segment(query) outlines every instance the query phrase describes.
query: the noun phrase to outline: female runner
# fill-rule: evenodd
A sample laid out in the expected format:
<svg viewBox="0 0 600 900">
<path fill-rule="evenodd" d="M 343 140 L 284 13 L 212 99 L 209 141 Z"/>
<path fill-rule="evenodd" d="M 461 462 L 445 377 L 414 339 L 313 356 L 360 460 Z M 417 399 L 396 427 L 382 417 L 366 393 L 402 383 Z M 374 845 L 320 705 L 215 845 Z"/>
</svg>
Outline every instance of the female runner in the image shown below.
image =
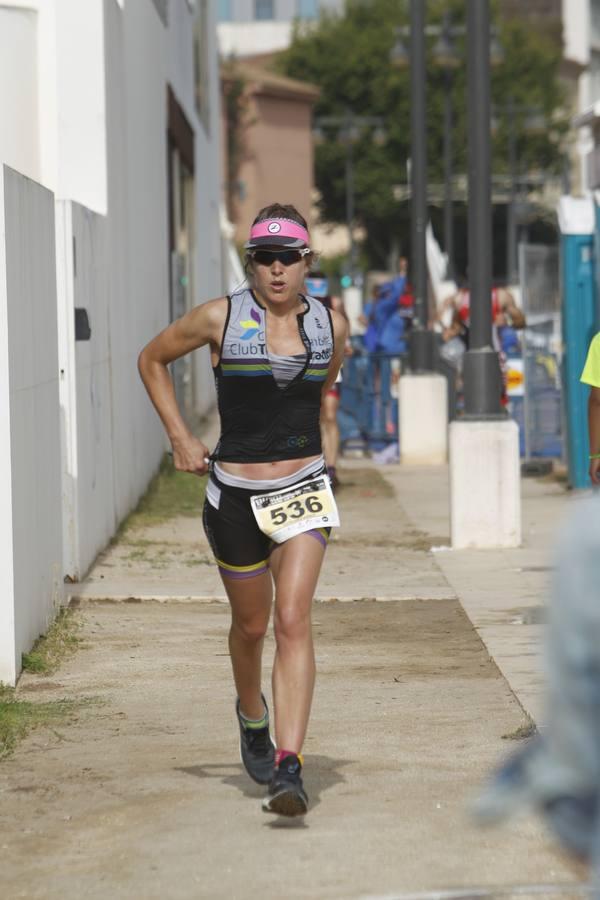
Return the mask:
<svg viewBox="0 0 600 900">
<path fill-rule="evenodd" d="M 311 627 L 311 607 L 330 529 L 338 520 L 322 457 L 319 419 L 321 398 L 334 383 L 343 358 L 347 327 L 343 317 L 300 291 L 313 259 L 306 222 L 294 206 L 274 204 L 259 211 L 246 244 L 249 287 L 197 307 L 156 336 L 139 355 L 139 372 L 171 442 L 175 469 L 202 475 L 209 471 L 203 521 L 230 603 L 232 616 L 229 643 L 235 686 L 242 761 L 250 777 L 269 788 L 262 807 L 267 811 L 289 816 L 305 814 L 309 804 L 302 780 L 302 748 L 309 717 L 315 677 L 315 663 Z M 210 347 L 221 421 L 221 436 L 213 453 L 189 431 L 179 411 L 167 365 L 206 343 Z M 275 585 L 274 629 L 276 649 L 272 675 L 276 752 L 270 739 L 268 707 L 261 692 L 261 659 Z"/>
</svg>

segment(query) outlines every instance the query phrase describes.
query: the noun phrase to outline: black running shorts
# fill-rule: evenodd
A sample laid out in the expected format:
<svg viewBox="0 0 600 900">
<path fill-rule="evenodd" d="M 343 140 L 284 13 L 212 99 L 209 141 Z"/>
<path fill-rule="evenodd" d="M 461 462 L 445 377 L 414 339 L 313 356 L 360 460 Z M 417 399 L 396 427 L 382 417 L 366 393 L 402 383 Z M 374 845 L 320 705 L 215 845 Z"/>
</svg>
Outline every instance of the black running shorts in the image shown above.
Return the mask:
<svg viewBox="0 0 600 900">
<path fill-rule="evenodd" d="M 204 529 L 222 576 L 235 579 L 244 579 L 264 573 L 268 569 L 270 553 L 276 545 L 259 528 L 251 508 L 250 497 L 260 491 L 226 485 L 219 480 L 215 472 L 211 470 L 203 512 L 203 523 Z M 331 528 L 320 528 L 306 532 L 326 546 Z"/>
</svg>

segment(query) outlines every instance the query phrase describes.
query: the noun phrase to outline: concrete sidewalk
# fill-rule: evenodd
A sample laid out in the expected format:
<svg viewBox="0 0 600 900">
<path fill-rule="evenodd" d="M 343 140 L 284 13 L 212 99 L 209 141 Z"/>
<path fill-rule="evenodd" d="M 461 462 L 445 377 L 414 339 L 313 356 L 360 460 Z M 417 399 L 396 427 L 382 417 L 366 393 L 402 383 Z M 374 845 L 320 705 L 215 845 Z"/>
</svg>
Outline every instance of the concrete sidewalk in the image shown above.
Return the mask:
<svg viewBox="0 0 600 900">
<path fill-rule="evenodd" d="M 48 900 L 111 897 L 126 900 L 265 897 L 357 900 L 439 896 L 435 892 L 462 888 L 462 897 L 577 896 L 581 873 L 559 855 L 538 821 L 524 818 L 492 832 L 476 828 L 467 813 L 468 802 L 526 720 L 508 684 L 515 684 L 521 704 L 532 712 L 539 697 L 539 679 L 528 661 L 538 655 L 539 626 L 523 624 L 545 596 L 546 534 L 568 501 L 554 484 L 525 483 L 525 549 L 497 554 L 430 552 L 430 547 L 448 545 L 446 472 L 389 467 L 378 471 L 370 461 L 358 460 L 347 464 L 339 497 L 343 525 L 328 551 L 320 586 L 314 621 L 318 674 L 315 702 L 306 748 L 306 783 L 312 807 L 304 821 L 272 819 L 259 810 L 263 790 L 248 780 L 239 763 L 227 642 L 228 609 L 198 520 L 178 518 L 139 532 L 136 544 L 116 544 L 103 554 L 85 584 L 72 587 L 87 645 L 49 680 L 26 674 L 19 685 L 20 696 L 95 700 L 72 722 L 53 731 L 34 732 L 0 768 L 0 863 L 3 897 Z M 265 656 L 265 693 L 274 646 L 269 635 Z M 488 650 L 513 682 L 503 679 Z M 146 597 L 163 602 L 131 602 Z M 522 652 L 513 652 L 518 635 Z"/>
<path fill-rule="evenodd" d="M 436 562 L 492 657 L 526 712 L 539 724 L 543 715 L 542 641 L 545 617 L 544 608 L 549 596 L 549 579 L 553 563 L 553 548 L 557 530 L 576 496 L 552 477 L 521 479 L 523 540 L 520 548 L 501 550 L 449 550 L 449 492 L 447 467 L 427 468 L 397 466 L 386 467 L 383 474 L 396 490 L 399 501 L 411 522 L 430 537 Z"/>
</svg>

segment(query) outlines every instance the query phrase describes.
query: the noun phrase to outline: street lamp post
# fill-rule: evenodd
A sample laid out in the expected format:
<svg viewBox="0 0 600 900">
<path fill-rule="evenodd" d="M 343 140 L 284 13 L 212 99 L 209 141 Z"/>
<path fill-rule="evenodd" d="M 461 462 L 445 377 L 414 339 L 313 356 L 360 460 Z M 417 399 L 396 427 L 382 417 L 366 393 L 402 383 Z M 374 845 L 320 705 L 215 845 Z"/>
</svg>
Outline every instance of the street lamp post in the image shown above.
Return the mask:
<svg viewBox="0 0 600 900">
<path fill-rule="evenodd" d="M 453 36 L 465 34 L 465 26 L 452 26 L 449 11 L 445 12 L 442 25 L 424 26 L 425 3 L 420 0 L 411 0 L 411 28 L 402 27 L 396 28 L 396 42 L 392 50 L 391 59 L 395 64 L 404 66 L 408 58 L 400 37 L 410 34 L 411 100 L 411 185 L 412 197 L 413 251 L 417 301 L 419 297 L 419 280 L 421 276 L 421 261 L 425 259 L 425 230 L 421 228 L 422 216 L 426 214 L 426 187 L 420 183 L 426 169 L 425 144 L 425 49 L 424 34 L 439 36 L 433 51 L 434 62 L 445 71 L 444 131 L 444 225 L 446 249 L 448 259 L 447 278 L 454 275 L 453 207 L 452 188 L 452 141 L 453 123 L 451 99 L 452 71 L 461 64 L 452 42 Z M 491 297 L 491 253 L 490 148 L 489 141 L 490 103 L 489 66 L 501 64 L 504 59 L 503 51 L 490 27 L 488 0 L 482 0 L 482 9 L 473 9 L 469 14 L 472 18 L 479 13 L 485 20 L 483 25 L 479 22 L 469 24 L 469 112 L 470 138 L 472 169 L 469 182 L 470 197 L 487 181 L 489 221 L 487 227 L 490 239 L 487 247 L 488 261 L 478 259 L 479 268 L 489 268 L 489 286 L 488 297 Z M 477 223 L 485 221 L 485 212 L 481 209 L 475 213 L 476 203 L 468 208 L 473 225 L 469 233 L 477 231 Z M 419 368 L 421 346 L 416 342 L 415 353 L 411 355 L 411 364 Z M 415 301 L 415 320 L 421 328 L 425 317 Z M 477 38 L 473 38 L 474 26 L 478 29 Z M 480 170 L 485 159 L 486 173 Z M 478 91 L 482 78 L 487 80 Z M 477 399 L 474 408 L 479 408 L 481 404 Z M 489 343 L 491 345 L 491 317 Z M 422 338 L 417 330 L 415 338 Z M 477 101 L 477 112 L 474 105 L 473 99 Z M 426 292 L 422 292 L 426 304 Z M 426 290 L 426 269 L 424 276 Z"/>
<path fill-rule="evenodd" d="M 349 235 L 349 260 L 348 267 L 350 276 L 354 280 L 356 261 L 356 248 L 354 234 L 354 175 L 353 142 L 349 137 L 346 142 L 345 178 L 346 206 L 346 219 Z"/>
<path fill-rule="evenodd" d="M 415 299 L 413 325 L 409 346 L 409 372 L 402 374 L 399 381 L 399 433 L 400 455 L 402 462 L 435 465 L 447 461 L 447 382 L 443 376 L 433 371 L 434 333 L 428 329 L 427 267 L 426 248 L 427 208 L 427 188 L 425 62 L 425 0 L 410 0 L 411 160 L 410 173 L 411 195 L 411 257 L 412 279 Z M 399 27 L 396 32 L 396 42 L 391 53 L 391 61 L 397 65 L 405 65 L 406 55 L 400 37 L 409 30 Z"/>
<path fill-rule="evenodd" d="M 450 280 L 455 279 L 454 258 L 453 200 L 452 187 L 453 145 L 453 121 L 452 98 L 453 72 L 460 64 L 460 60 L 455 50 L 453 40 L 454 34 L 464 34 L 464 27 L 452 28 L 449 10 L 445 10 L 443 23 L 439 33 L 439 38 L 433 50 L 433 60 L 436 66 L 443 71 L 444 87 L 444 119 L 443 142 L 444 176 L 444 237 L 447 260 L 446 278 Z"/>
<path fill-rule="evenodd" d="M 465 403 L 465 416 L 475 418 L 504 417 L 500 404 L 501 392 L 501 375 L 498 355 L 492 345 L 492 239 L 490 122 L 491 118 L 490 89 L 490 24 L 488 0 L 468 0 L 468 175 L 469 191 L 468 212 L 469 216 L 468 231 L 470 301 L 470 346 L 464 361 Z"/>
<path fill-rule="evenodd" d="M 425 34 L 425 4 L 420 0 L 411 0 L 410 13 L 411 150 L 411 173 L 412 277 L 414 293 L 414 322 L 409 346 L 410 364 L 412 372 L 431 371 L 433 367 L 433 334 L 427 330 L 428 320 L 426 244 L 427 203 L 426 109 Z"/>
<path fill-rule="evenodd" d="M 444 234 L 447 260 L 446 277 L 449 281 L 455 279 L 454 259 L 453 201 L 452 188 L 452 137 L 453 123 L 451 89 L 452 85 L 452 73 L 450 69 L 445 69 L 444 74 L 445 89 L 444 106 Z"/>
<path fill-rule="evenodd" d="M 509 197 L 507 207 L 507 284 L 514 285 L 518 279 L 516 249 L 516 218 L 515 211 L 516 189 L 516 146 L 514 101 L 513 97 L 509 95 L 507 102 L 508 130 L 508 147 L 509 189 Z"/>
<path fill-rule="evenodd" d="M 470 346 L 464 358 L 465 416 L 450 423 L 450 521 L 452 548 L 490 548 L 519 546 L 521 535 L 518 426 L 501 411 L 501 376 L 498 356 L 492 345 L 491 273 L 492 269 L 490 114 L 490 33 L 489 0 L 467 0 L 468 42 L 468 110 L 469 211 L 468 233 L 470 293 Z"/>
</svg>

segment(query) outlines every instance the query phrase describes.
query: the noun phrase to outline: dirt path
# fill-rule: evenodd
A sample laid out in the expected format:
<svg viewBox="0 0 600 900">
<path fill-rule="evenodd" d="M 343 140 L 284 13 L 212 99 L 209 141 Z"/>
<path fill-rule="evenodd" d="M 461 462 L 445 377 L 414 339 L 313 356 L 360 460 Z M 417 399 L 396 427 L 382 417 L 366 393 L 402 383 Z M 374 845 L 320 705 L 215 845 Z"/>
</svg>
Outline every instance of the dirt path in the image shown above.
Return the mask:
<svg viewBox="0 0 600 900">
<path fill-rule="evenodd" d="M 3 899 L 156 898 L 363 898 L 448 887 L 575 881 L 576 875 L 545 840 L 537 823 L 525 820 L 494 832 L 476 831 L 466 815 L 465 804 L 508 743 L 501 738 L 523 725 L 523 714 L 424 546 L 425 536 L 412 531 L 386 483 L 353 472 L 354 484 L 340 494 L 345 529 L 329 554 L 322 593 L 332 595 L 340 584 L 355 597 L 406 595 L 406 600 L 319 603 L 314 613 L 319 678 L 306 754 L 306 783 L 313 807 L 304 821 L 285 822 L 267 817 L 260 809 L 261 789 L 248 780 L 239 763 L 226 638 L 229 611 L 221 603 L 88 603 L 80 608 L 86 646 L 50 680 L 28 675 L 22 679 L 21 696 L 96 698 L 74 721 L 54 731 L 35 731 L 0 768 L 0 864 Z M 140 559 L 130 570 L 129 582 L 157 576 Z M 112 549 L 99 566 L 116 562 L 124 547 Z M 369 531 L 364 518 L 365 501 L 376 527 Z M 269 636 L 265 665 L 269 669 L 274 645 Z M 160 573 L 178 577 L 178 566 L 173 563 Z"/>
</svg>

